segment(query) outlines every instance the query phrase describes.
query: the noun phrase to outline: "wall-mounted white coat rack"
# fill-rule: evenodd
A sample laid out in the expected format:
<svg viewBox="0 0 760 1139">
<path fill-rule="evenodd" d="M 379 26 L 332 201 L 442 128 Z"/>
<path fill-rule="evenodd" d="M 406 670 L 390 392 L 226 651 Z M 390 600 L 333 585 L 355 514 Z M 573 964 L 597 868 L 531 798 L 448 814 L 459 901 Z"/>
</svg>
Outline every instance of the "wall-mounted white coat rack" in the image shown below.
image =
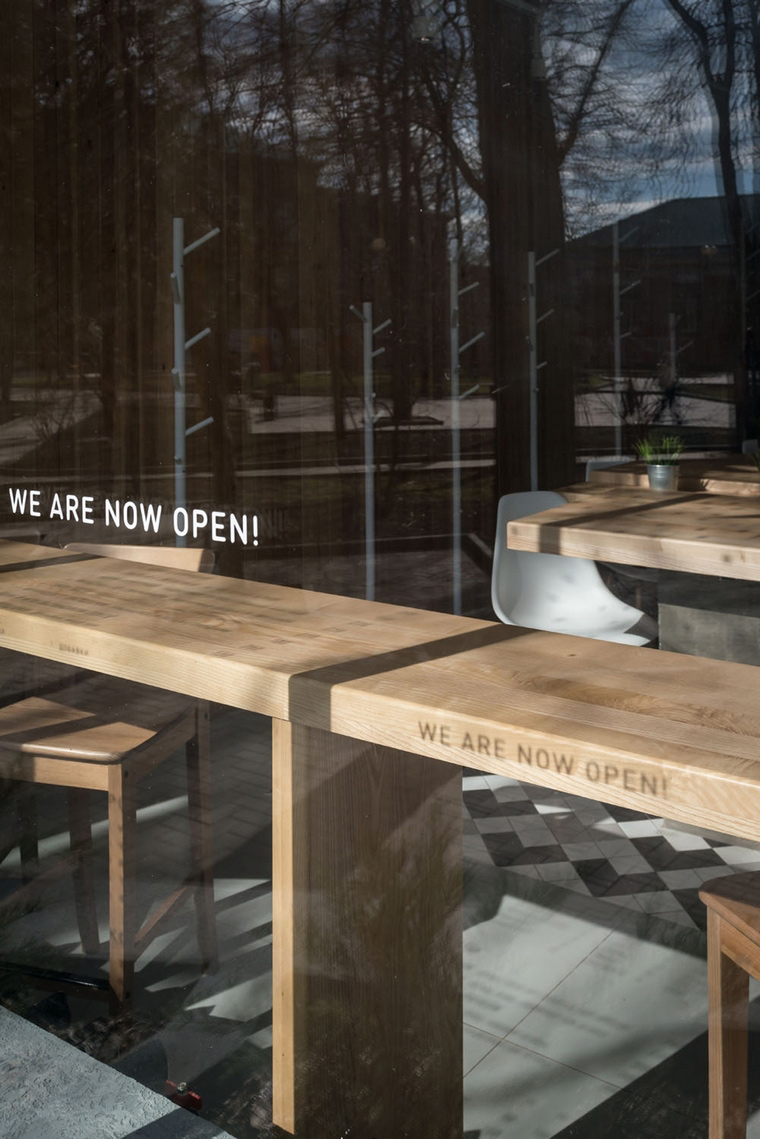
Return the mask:
<svg viewBox="0 0 760 1139">
<path fill-rule="evenodd" d="M 538 346 L 538 326 L 555 312 L 552 308 L 537 316 L 537 295 L 536 270 L 560 251 L 555 249 L 537 260 L 534 250 L 528 253 L 528 290 L 529 324 L 528 338 L 529 350 L 529 388 L 530 392 L 529 413 L 530 439 L 530 470 L 531 490 L 538 490 L 538 372 L 546 366 L 546 360 L 538 362 L 537 350 Z"/>
<path fill-rule="evenodd" d="M 373 326 L 373 307 L 371 302 L 363 302 L 361 311 L 353 305 L 349 306 L 352 313 L 363 323 L 363 389 L 364 411 L 364 458 L 365 480 L 365 595 L 367 600 L 375 600 L 375 530 L 374 443 L 375 400 L 373 359 L 385 351 L 383 347 L 374 349 L 374 337 L 390 325 L 392 320 L 388 319 L 376 327 Z"/>
<path fill-rule="evenodd" d="M 186 429 L 186 352 L 208 335 L 211 330 L 207 327 L 189 339 L 185 340 L 185 300 L 184 261 L 185 257 L 219 234 L 220 230 L 217 226 L 199 239 L 184 246 L 184 218 L 173 218 L 173 270 L 171 274 L 174 320 L 174 364 L 172 371 L 174 386 L 174 456 L 175 478 L 175 507 L 186 507 L 186 437 L 213 423 L 213 417 L 209 416 Z M 185 546 L 186 539 L 178 535 L 176 540 L 178 546 Z"/>
<path fill-rule="evenodd" d="M 453 591 L 453 612 L 459 616 L 462 611 L 461 512 L 461 445 L 460 402 L 477 391 L 481 385 L 475 385 L 460 394 L 460 356 L 485 336 L 483 331 L 477 333 L 463 344 L 459 344 L 459 303 L 461 296 L 480 286 L 477 280 L 462 288 L 459 287 L 459 269 L 460 245 L 455 232 L 449 235 L 450 303 L 450 366 L 451 400 L 452 464 Z"/>
<path fill-rule="evenodd" d="M 613 258 L 613 330 L 615 409 L 616 413 L 615 434 L 615 452 L 618 457 L 622 454 L 623 436 L 622 430 L 623 418 L 622 341 L 631 335 L 630 330 L 623 333 L 621 321 L 621 298 L 641 284 L 642 280 L 638 279 L 621 288 L 620 261 L 620 244 L 628 240 L 640 227 L 636 225 L 629 229 L 621 239 L 619 232 L 619 222 L 614 222 L 612 228 Z"/>
</svg>

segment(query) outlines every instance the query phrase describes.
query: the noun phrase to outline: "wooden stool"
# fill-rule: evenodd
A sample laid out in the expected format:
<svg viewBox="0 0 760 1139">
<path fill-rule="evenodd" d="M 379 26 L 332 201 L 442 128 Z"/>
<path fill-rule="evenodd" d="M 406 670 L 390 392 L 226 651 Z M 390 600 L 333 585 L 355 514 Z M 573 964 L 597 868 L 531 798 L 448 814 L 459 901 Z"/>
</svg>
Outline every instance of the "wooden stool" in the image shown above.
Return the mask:
<svg viewBox="0 0 760 1139">
<path fill-rule="evenodd" d="M 121 1005 L 130 1003 L 135 961 L 166 925 L 168 918 L 189 893 L 194 895 L 199 946 L 204 970 L 217 966 L 217 950 L 213 895 L 208 704 L 128 681 L 90 674 L 53 693 L 20 700 L 0 709 L 0 779 L 67 788 L 70 854 L 35 879 L 31 874 L 38 857 L 33 795 L 20 794 L 22 886 L 0 905 L 0 911 L 23 904 L 24 895 L 33 896 L 40 878 L 53 878 L 73 869 L 78 926 L 84 952 L 96 954 L 99 944 L 92 862 L 92 842 L 88 795 L 92 789 L 108 792 L 109 848 L 109 985 L 112 998 Z M 136 924 L 137 786 L 140 780 L 183 744 L 186 752 L 190 839 L 190 874 L 140 929 Z M 69 550 L 151 563 L 170 568 L 206 569 L 214 564 L 211 552 L 187 549 L 76 545 Z"/>
<path fill-rule="evenodd" d="M 709 1139 L 744 1139 L 746 1132 L 747 1106 L 747 1063 L 749 975 L 760 981 L 760 871 L 714 879 L 703 887 L 699 895 L 708 910 L 709 1079 Z"/>
</svg>

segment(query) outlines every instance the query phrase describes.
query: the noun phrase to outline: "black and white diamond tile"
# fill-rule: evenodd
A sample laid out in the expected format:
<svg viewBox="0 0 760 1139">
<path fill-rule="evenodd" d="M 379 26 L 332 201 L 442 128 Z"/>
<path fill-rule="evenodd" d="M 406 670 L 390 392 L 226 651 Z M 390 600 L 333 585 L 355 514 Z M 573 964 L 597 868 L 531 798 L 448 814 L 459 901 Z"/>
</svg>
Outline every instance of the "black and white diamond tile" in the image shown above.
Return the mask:
<svg viewBox="0 0 760 1139">
<path fill-rule="evenodd" d="M 496 776 L 469 771 L 463 776 L 465 848 L 471 856 L 490 859 L 495 865 L 589 896 L 689 926 L 705 929 L 705 910 L 697 895 L 702 884 L 712 878 L 741 871 L 760 869 L 760 850 L 674 829 L 665 819 Z"/>
</svg>

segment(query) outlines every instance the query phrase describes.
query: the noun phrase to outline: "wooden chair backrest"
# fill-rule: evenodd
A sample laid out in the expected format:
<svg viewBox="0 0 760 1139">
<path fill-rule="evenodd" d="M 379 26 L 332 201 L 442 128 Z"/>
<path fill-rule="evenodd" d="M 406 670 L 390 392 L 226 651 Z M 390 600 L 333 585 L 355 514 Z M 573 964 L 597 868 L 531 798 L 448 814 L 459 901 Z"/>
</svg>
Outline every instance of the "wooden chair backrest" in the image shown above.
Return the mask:
<svg viewBox="0 0 760 1139">
<path fill-rule="evenodd" d="M 205 549 L 170 547 L 156 547 L 132 545 L 75 542 L 67 545 L 65 549 L 72 552 L 139 562 L 170 568 L 201 572 L 212 572 L 215 561 L 214 552 Z"/>
</svg>

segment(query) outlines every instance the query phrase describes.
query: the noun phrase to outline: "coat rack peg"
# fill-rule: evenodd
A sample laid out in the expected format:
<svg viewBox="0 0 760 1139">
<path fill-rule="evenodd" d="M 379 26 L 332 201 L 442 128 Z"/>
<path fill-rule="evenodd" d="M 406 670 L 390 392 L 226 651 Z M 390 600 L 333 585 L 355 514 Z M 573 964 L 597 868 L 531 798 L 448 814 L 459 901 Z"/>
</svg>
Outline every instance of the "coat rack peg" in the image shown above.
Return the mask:
<svg viewBox="0 0 760 1139">
<path fill-rule="evenodd" d="M 174 427 L 175 507 L 186 507 L 186 437 L 213 422 L 213 417 L 208 417 L 186 430 L 186 352 L 211 333 L 209 326 L 186 340 L 185 322 L 184 258 L 220 233 L 219 227 L 215 227 L 202 237 L 186 246 L 184 242 L 184 218 L 173 218 L 173 270 L 170 276 L 173 299 L 174 325 L 174 365 L 172 372 L 174 387 Z M 177 535 L 177 546 L 185 546 L 185 538 Z"/>
</svg>

